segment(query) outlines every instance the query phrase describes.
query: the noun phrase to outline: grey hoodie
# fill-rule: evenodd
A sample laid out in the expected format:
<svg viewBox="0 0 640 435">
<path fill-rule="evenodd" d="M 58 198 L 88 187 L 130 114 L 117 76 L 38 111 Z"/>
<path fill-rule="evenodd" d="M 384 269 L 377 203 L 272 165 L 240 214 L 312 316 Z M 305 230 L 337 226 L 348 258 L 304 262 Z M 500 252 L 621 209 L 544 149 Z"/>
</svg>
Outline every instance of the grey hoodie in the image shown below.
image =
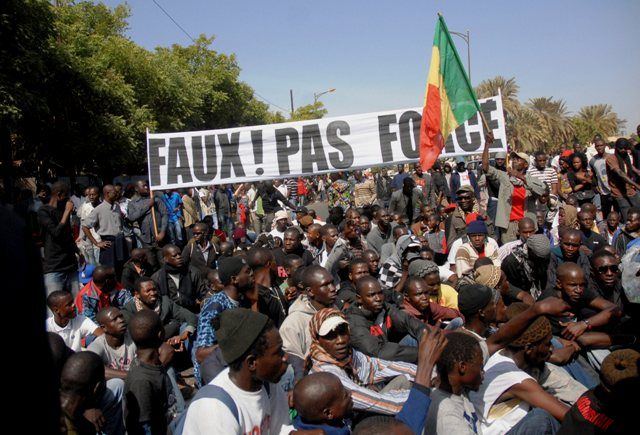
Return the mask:
<svg viewBox="0 0 640 435">
<path fill-rule="evenodd" d="M 285 352 L 296 356 L 302 359 L 306 357 L 312 340 L 310 334 L 309 324 L 312 317 L 317 311 L 312 305 L 307 295 L 300 295 L 289 308 L 289 313 L 280 327 L 279 331 L 283 342 L 283 348 Z"/>
</svg>

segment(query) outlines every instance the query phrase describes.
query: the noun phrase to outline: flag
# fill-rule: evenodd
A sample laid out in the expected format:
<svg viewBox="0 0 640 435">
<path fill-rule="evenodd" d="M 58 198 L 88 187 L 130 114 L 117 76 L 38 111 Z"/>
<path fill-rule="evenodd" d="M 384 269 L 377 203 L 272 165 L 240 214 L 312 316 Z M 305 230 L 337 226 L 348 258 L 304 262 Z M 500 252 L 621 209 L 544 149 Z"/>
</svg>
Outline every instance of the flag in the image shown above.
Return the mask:
<svg viewBox="0 0 640 435">
<path fill-rule="evenodd" d="M 435 31 L 431 61 L 428 77 L 420 131 L 420 163 L 423 170 L 427 170 L 431 168 L 440 154 L 449 135 L 460 125 L 480 111 L 479 103 L 462 64 L 443 17 L 439 15 Z"/>
</svg>

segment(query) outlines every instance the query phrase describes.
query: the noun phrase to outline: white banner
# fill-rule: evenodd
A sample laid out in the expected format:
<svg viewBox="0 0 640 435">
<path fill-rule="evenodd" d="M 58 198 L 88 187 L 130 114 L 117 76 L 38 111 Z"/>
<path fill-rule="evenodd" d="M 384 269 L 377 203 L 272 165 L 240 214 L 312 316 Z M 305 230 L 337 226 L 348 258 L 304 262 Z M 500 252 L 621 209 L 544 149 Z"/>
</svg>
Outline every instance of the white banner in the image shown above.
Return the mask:
<svg viewBox="0 0 640 435">
<path fill-rule="evenodd" d="M 422 107 L 314 120 L 206 131 L 151 134 L 147 133 L 147 145 L 150 185 L 151 189 L 168 189 L 292 177 L 412 162 L 419 159 L 419 138 Z M 478 113 L 448 138 L 441 158 L 481 153 L 484 145 L 484 134 L 481 122 Z M 482 111 L 495 137 L 491 152 L 506 151 L 506 134 L 501 98 L 497 96 L 480 100 Z"/>
</svg>

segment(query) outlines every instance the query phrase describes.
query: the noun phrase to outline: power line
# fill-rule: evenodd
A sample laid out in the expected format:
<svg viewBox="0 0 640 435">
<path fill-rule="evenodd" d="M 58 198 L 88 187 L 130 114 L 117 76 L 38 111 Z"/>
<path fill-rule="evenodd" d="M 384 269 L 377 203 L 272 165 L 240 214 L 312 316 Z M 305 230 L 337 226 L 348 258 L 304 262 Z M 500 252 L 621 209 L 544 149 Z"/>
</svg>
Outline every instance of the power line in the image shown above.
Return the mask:
<svg viewBox="0 0 640 435">
<path fill-rule="evenodd" d="M 273 106 L 282 110 L 286 113 L 289 113 L 289 109 L 286 109 L 270 101 L 261 95 L 259 94 L 254 90 L 254 94 L 261 99 L 267 103 Z"/>
<path fill-rule="evenodd" d="M 170 15 L 156 0 L 152 0 L 155 5 L 179 28 L 192 42 L 196 42 L 194 38 Z M 286 109 L 272 102 L 266 98 L 259 94 L 254 90 L 254 94 L 261 99 L 270 105 L 280 109 L 287 113 L 288 113 L 288 109 Z"/>
<path fill-rule="evenodd" d="M 195 43 L 196 42 L 194 38 L 173 18 L 156 0 L 152 0 L 155 5 L 177 26 L 187 37 Z"/>
</svg>

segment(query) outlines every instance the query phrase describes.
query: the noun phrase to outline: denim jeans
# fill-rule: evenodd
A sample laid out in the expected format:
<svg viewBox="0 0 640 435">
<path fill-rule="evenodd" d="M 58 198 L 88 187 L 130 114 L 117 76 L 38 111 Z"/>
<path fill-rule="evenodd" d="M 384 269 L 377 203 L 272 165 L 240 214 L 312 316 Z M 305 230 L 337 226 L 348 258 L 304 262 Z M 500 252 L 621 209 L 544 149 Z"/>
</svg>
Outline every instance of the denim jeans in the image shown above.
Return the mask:
<svg viewBox="0 0 640 435">
<path fill-rule="evenodd" d="M 106 388 L 100 401 L 99 406 L 105 419 L 105 424 L 103 428 L 103 433 L 108 434 L 120 435 L 125 433 L 123 414 L 124 404 L 123 405 L 124 389 L 124 380 L 116 378 L 106 381 Z"/>
<path fill-rule="evenodd" d="M 640 193 L 636 192 L 634 196 L 619 198 L 615 198 L 621 214 L 622 216 L 621 222 L 626 222 L 627 218 L 627 213 L 629 209 L 633 207 L 640 208 Z"/>
<path fill-rule="evenodd" d="M 506 433 L 509 435 L 553 435 L 560 429 L 560 423 L 550 414 L 546 411 L 540 408 L 534 408 L 514 426 Z"/>
<path fill-rule="evenodd" d="M 181 245 L 183 240 L 182 227 L 180 220 L 176 220 L 175 222 L 168 222 L 168 236 L 171 243 L 177 245 Z"/>
<path fill-rule="evenodd" d="M 597 374 L 580 355 L 578 358 L 560 367 L 567 372 L 577 381 L 589 389 L 593 388 L 599 384 L 599 378 Z M 557 349 L 563 347 L 559 340 L 552 338 L 551 344 Z"/>
<path fill-rule="evenodd" d="M 64 290 L 70 292 L 73 296 L 75 298 L 79 290 L 79 284 L 78 271 L 74 270 L 69 272 L 50 272 L 44 274 L 44 281 L 47 296 L 55 291 Z"/>
</svg>

